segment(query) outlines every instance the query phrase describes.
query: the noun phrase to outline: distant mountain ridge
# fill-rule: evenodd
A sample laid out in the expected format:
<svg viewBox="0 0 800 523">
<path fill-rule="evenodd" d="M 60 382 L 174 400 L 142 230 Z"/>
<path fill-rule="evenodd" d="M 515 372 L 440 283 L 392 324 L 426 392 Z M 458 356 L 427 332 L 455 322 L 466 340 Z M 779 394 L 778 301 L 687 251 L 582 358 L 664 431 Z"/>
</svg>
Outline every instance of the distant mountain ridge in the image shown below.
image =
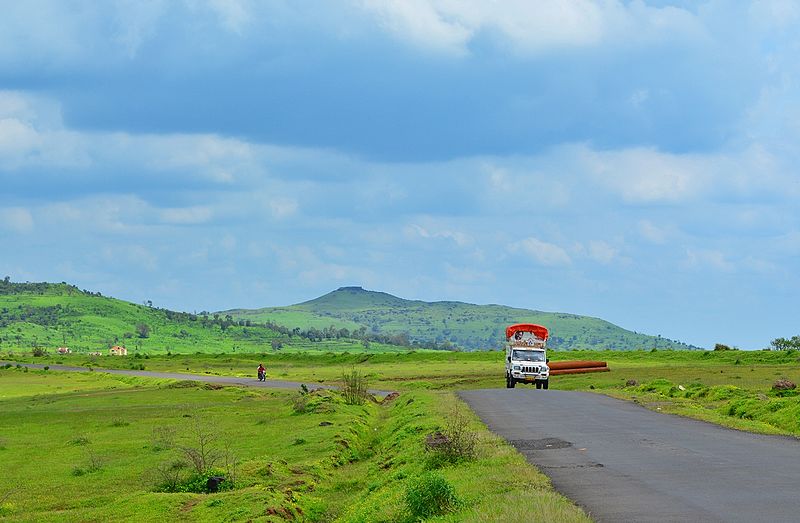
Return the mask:
<svg viewBox="0 0 800 523">
<path fill-rule="evenodd" d="M 554 349 L 609 349 L 613 350 L 656 349 L 690 350 L 699 348 L 679 341 L 630 331 L 598 318 L 562 313 L 545 312 L 498 305 L 481 305 L 452 301 L 429 302 L 405 299 L 383 292 L 366 290 L 357 286 L 347 286 L 308 301 L 284 307 L 269 307 L 253 310 L 239 309 L 222 312 L 237 318 L 263 322 L 267 321 L 290 327 L 314 324 L 319 327 L 362 329 L 374 333 L 405 335 L 412 342 L 435 345 L 445 348 L 449 345 L 470 350 L 480 350 L 496 348 L 502 345 L 504 329 L 508 324 L 526 322 L 543 324 L 551 331 L 549 346 Z"/>
</svg>

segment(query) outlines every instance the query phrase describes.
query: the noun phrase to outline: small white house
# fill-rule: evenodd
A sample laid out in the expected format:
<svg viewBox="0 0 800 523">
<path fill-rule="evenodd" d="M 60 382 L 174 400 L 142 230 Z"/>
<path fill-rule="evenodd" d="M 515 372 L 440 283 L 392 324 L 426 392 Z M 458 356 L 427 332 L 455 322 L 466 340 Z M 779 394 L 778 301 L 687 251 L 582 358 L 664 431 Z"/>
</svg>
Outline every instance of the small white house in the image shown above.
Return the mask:
<svg viewBox="0 0 800 523">
<path fill-rule="evenodd" d="M 125 347 L 119 346 L 115 346 L 110 349 L 110 355 L 117 356 L 126 356 L 127 354 L 127 350 Z"/>
</svg>

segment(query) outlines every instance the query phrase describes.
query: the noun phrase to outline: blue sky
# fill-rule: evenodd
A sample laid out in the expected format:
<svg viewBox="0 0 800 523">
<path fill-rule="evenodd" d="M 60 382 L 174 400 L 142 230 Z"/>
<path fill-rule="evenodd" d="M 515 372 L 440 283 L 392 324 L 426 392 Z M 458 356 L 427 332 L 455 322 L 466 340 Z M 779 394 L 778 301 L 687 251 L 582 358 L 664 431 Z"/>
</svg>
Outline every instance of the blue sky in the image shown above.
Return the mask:
<svg viewBox="0 0 800 523">
<path fill-rule="evenodd" d="M 342 285 L 358 285 L 414 299 L 493 303 L 598 316 L 630 329 L 706 346 L 719 342 L 752 349 L 765 347 L 773 337 L 798 335 L 800 280 L 800 140 L 800 3 L 793 1 L 727 2 L 379 0 L 340 1 L 159 0 L 130 2 L 3 2 L 0 37 L 0 273 L 22 281 L 65 281 L 128 300 L 190 311 L 291 304 L 310 299 Z"/>
</svg>

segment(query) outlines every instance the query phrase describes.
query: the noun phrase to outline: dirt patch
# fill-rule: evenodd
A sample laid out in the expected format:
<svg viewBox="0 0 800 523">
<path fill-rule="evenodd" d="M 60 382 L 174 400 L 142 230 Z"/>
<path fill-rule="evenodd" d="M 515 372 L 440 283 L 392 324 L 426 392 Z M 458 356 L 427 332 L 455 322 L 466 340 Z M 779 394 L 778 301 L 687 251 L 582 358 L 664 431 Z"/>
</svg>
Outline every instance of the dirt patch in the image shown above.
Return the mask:
<svg viewBox="0 0 800 523">
<path fill-rule="evenodd" d="M 200 498 L 195 498 L 187 501 L 181 506 L 181 512 L 184 513 L 190 512 L 193 508 L 199 504 L 201 500 Z"/>
<path fill-rule="evenodd" d="M 386 404 L 394 400 L 400 396 L 400 392 L 391 392 L 391 393 L 385 396 L 382 403 Z"/>
</svg>

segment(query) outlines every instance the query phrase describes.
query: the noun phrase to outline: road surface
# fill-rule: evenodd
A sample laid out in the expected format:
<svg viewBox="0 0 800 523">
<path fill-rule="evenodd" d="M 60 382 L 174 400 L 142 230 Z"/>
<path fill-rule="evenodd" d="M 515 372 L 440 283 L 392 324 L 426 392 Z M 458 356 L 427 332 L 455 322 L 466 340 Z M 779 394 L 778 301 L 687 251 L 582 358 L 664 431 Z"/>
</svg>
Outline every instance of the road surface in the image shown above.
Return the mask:
<svg viewBox="0 0 800 523">
<path fill-rule="evenodd" d="M 555 488 L 581 506 L 596 520 L 602 522 L 800 522 L 800 441 L 792 438 L 752 434 L 682 417 L 657 413 L 633 403 L 591 393 L 527 389 L 465 390 L 459 394 L 487 424 L 491 430 L 511 442 L 528 460 L 550 477 Z"/>
<path fill-rule="evenodd" d="M 195 381 L 231 385 L 268 388 L 299 389 L 303 383 L 309 390 L 326 389 L 337 389 L 339 387 L 309 382 L 299 382 L 268 379 L 261 383 L 255 378 L 224 376 L 208 374 L 190 374 L 137 370 L 96 368 L 92 371 L 112 374 L 145 377 Z M 66 371 L 85 372 L 90 368 L 53 364 L 48 365 L 50 371 Z M 367 391 L 373 395 L 381 397 L 386 396 L 390 392 L 371 389 Z M 22 366 L 35 369 L 43 369 L 45 364 L 36 364 L 18 363 Z M 17 366 L 18 362 L 0 361 L 0 365 L 11 364 Z"/>
</svg>

